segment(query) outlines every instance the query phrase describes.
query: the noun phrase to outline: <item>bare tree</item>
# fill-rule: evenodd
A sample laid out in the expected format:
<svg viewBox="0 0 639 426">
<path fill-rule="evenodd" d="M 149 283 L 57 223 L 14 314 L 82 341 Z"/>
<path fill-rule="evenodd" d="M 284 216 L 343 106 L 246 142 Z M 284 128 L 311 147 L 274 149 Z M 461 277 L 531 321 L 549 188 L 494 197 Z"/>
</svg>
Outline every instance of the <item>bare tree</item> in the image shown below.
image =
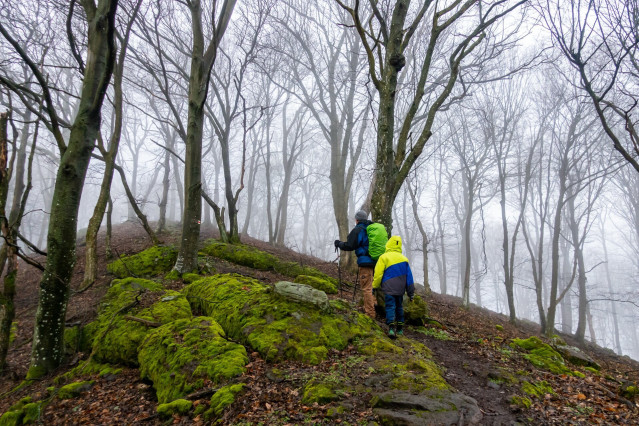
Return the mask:
<svg viewBox="0 0 639 426">
<path fill-rule="evenodd" d="M 79 203 L 92 150 L 100 127 L 102 103 L 111 78 L 116 51 L 115 46 L 115 17 L 118 0 L 99 0 L 97 4 L 88 0 L 79 1 L 87 19 L 87 59 L 85 64 L 77 55 L 79 69 L 83 75 L 83 82 L 79 103 L 79 108 L 69 134 L 68 145 L 62 136 L 60 120 L 51 96 L 50 87 L 45 77 L 17 40 L 12 35 L 0 21 L 0 32 L 31 70 L 39 84 L 48 120 L 47 126 L 53 134 L 61 155 L 53 198 L 57 201 L 52 205 L 48 235 L 48 255 L 44 273 L 40 283 L 39 299 L 32 350 L 31 365 L 27 377 L 37 378 L 56 368 L 62 360 L 64 323 L 69 293 L 69 284 L 75 260 L 75 244 Z M 25 93 L 18 88 L 12 87 L 16 92 Z"/>
<path fill-rule="evenodd" d="M 370 78 L 379 98 L 377 117 L 377 148 L 375 168 L 374 189 L 371 203 L 373 218 L 391 228 L 393 203 L 402 185 L 433 133 L 433 126 L 437 114 L 451 99 L 455 85 L 460 77 L 463 63 L 488 38 L 488 31 L 493 24 L 526 2 L 499 0 L 486 8 L 478 0 L 458 0 L 445 4 L 428 0 L 412 6 L 410 0 L 397 0 L 383 10 L 376 0 L 369 0 L 367 10 L 363 11 L 359 0 L 355 0 L 352 7 L 339 0 L 334 0 L 350 14 L 355 29 L 360 37 L 367 55 Z M 417 82 L 408 93 L 401 92 L 410 99 L 402 121 L 396 127 L 396 101 L 398 92 L 402 89 L 398 84 L 401 72 L 407 64 L 415 73 Z M 417 40 L 423 41 L 426 47 L 423 55 L 408 62 L 405 56 L 406 50 Z M 499 54 L 500 48 L 492 45 L 484 51 L 484 61 Z M 443 51 L 438 51 L 444 44 L 448 44 L 447 62 Z M 456 25 L 463 19 L 466 25 L 462 28 Z M 462 96 L 468 88 L 464 85 L 461 93 L 455 96 Z M 438 58 L 446 63 L 438 67 Z M 439 75 L 431 75 L 442 69 Z"/>
<path fill-rule="evenodd" d="M 637 24 L 639 13 L 639 6 L 636 1 L 596 0 L 580 0 L 569 2 L 559 2 L 555 0 L 546 0 L 540 8 L 544 21 L 561 53 L 578 73 L 581 87 L 590 99 L 603 129 L 613 144 L 614 149 L 639 173 L 639 136 L 636 130 L 636 119 L 632 117 L 639 100 L 635 90 L 639 68 L 636 51 L 639 40 L 639 28 Z M 619 119 L 624 123 L 625 133 L 615 124 Z"/>
</svg>

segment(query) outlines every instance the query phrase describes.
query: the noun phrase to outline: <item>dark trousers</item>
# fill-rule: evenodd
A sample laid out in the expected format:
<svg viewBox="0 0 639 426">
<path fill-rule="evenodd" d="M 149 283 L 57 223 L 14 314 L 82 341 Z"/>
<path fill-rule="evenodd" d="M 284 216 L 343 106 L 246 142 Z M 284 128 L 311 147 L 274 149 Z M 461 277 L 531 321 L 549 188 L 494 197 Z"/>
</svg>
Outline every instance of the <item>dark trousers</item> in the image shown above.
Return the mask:
<svg viewBox="0 0 639 426">
<path fill-rule="evenodd" d="M 403 295 L 399 296 L 396 296 L 385 294 L 386 323 L 390 324 L 394 322 L 403 323 L 404 321 L 403 299 Z"/>
</svg>

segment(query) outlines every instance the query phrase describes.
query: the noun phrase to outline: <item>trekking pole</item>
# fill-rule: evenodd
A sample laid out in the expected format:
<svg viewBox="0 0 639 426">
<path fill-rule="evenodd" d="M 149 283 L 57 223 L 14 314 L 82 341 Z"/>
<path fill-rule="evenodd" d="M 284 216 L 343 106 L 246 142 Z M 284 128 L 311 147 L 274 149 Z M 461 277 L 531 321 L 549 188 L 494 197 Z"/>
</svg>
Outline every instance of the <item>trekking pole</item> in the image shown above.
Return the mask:
<svg viewBox="0 0 639 426">
<path fill-rule="evenodd" d="M 341 271 L 341 267 L 340 265 L 341 261 L 340 257 L 339 248 L 335 246 L 335 252 L 338 253 L 336 258 L 338 269 L 338 282 L 339 292 L 340 298 L 343 298 L 342 293 Z"/>
<path fill-rule="evenodd" d="M 358 270 L 355 284 L 353 290 L 353 296 L 352 301 L 355 302 L 356 291 L 358 286 L 359 280 L 359 267 Z"/>
</svg>

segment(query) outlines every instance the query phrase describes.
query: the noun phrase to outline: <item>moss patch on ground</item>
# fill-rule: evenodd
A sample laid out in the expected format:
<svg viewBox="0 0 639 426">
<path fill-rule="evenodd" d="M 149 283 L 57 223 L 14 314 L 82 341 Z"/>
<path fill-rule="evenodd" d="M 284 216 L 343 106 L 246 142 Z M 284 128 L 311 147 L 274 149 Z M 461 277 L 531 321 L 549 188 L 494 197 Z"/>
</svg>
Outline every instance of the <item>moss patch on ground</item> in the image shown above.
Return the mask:
<svg viewBox="0 0 639 426">
<path fill-rule="evenodd" d="M 234 402 L 238 395 L 244 388 L 245 384 L 241 383 L 228 385 L 219 389 L 210 399 L 210 409 L 205 412 L 205 418 L 210 419 L 211 417 L 218 416 L 223 412 L 223 410 Z"/>
<path fill-rule="evenodd" d="M 336 294 L 338 291 L 336 286 L 331 282 L 327 280 L 320 278 L 307 275 L 298 275 L 294 280 L 295 283 L 304 284 L 308 285 L 318 290 L 323 291 L 328 294 Z"/>
<path fill-rule="evenodd" d="M 31 424 L 36 422 L 40 419 L 40 414 L 45 404 L 44 401 L 33 402 L 31 397 L 27 396 L 19 401 L 8 409 L 7 411 L 0 416 L 0 426 L 12 426 L 26 424 Z"/>
<path fill-rule="evenodd" d="M 178 252 L 176 248 L 172 246 L 155 246 L 134 255 L 128 256 L 123 255 L 118 259 L 107 265 L 107 271 L 119 278 L 134 277 L 153 277 L 163 275 L 170 271 L 176 262 Z"/>
<path fill-rule="evenodd" d="M 564 363 L 563 357 L 551 347 L 536 336 L 533 336 L 527 339 L 513 339 L 511 346 L 521 348 L 527 352 L 524 356 L 525 358 L 538 368 L 557 374 L 563 374 L 572 375 L 572 372 Z"/>
<path fill-rule="evenodd" d="M 555 393 L 551 386 L 549 385 L 547 381 L 532 382 L 524 381 L 521 387 L 523 392 L 531 396 L 539 398 L 543 398 L 547 394 L 554 395 Z"/>
<path fill-rule="evenodd" d="M 74 382 L 67 385 L 63 386 L 58 390 L 57 395 L 60 399 L 69 399 L 74 398 L 78 396 L 82 393 L 90 390 L 93 385 L 94 381 L 77 381 L 79 382 Z"/>
<path fill-rule="evenodd" d="M 205 278 L 187 286 L 184 292 L 192 306 L 193 310 L 214 318 L 222 327 L 229 337 L 248 345 L 259 353 L 268 361 L 291 359 L 316 364 L 325 359 L 330 348 L 343 350 L 353 339 L 366 337 L 381 331 L 374 321 L 364 315 L 350 311 L 342 311 L 327 315 L 311 305 L 296 303 L 274 294 L 270 287 L 254 279 L 235 274 L 224 274 Z"/>
<path fill-rule="evenodd" d="M 119 363 L 136 366 L 138 362 L 137 352 L 138 346 L 150 330 L 148 326 L 140 322 L 126 318 L 126 315 L 155 323 L 164 324 L 182 318 L 192 318 L 190 306 L 185 297 L 179 292 L 163 290 L 161 285 L 152 281 L 135 278 L 128 278 L 123 280 L 115 280 L 106 295 L 96 322 L 96 329 L 93 344 L 95 352 L 94 356 L 97 361 L 112 363 Z"/>
<path fill-rule="evenodd" d="M 302 403 L 308 405 L 315 403 L 324 404 L 339 399 L 332 386 L 326 383 L 319 382 L 315 380 L 310 380 L 304 388 Z"/>
<path fill-rule="evenodd" d="M 157 409 L 158 415 L 165 417 L 169 417 L 175 414 L 185 414 L 189 412 L 193 404 L 191 401 L 183 399 L 178 399 L 171 402 L 158 405 Z"/>
<path fill-rule="evenodd" d="M 248 359 L 245 348 L 224 338 L 224 332 L 218 323 L 210 317 L 198 317 L 190 319 L 181 319 L 164 325 L 150 332 L 140 346 L 138 356 L 141 377 L 152 380 L 160 403 L 169 402 L 202 388 L 207 380 L 218 383 L 242 374 Z"/>
</svg>

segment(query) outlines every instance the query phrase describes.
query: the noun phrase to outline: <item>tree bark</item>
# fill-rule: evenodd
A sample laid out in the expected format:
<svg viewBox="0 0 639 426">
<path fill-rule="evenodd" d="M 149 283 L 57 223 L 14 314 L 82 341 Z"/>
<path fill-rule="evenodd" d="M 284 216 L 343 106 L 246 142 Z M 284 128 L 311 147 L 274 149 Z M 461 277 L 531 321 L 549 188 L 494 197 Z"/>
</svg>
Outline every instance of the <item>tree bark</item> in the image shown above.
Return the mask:
<svg viewBox="0 0 639 426">
<path fill-rule="evenodd" d="M 100 126 L 103 100 L 112 75 L 116 50 L 114 41 L 115 17 L 118 0 L 100 0 L 96 6 L 91 2 L 82 2 L 88 19 L 88 51 L 78 112 L 71 129 L 68 145 L 62 155 L 57 174 L 48 232 L 47 259 L 45 270 L 41 279 L 30 366 L 27 378 L 31 379 L 40 377 L 56 368 L 62 360 L 64 354 L 63 345 L 64 325 L 69 294 L 69 285 L 76 258 L 75 247 L 78 211 L 85 177 L 93 148 Z"/>
<path fill-rule="evenodd" d="M 191 24 L 193 41 L 191 55 L 191 63 L 188 92 L 188 109 L 185 162 L 184 187 L 184 207 L 182 217 L 182 236 L 177 259 L 174 269 L 180 273 L 188 273 L 198 269 L 197 258 L 202 206 L 202 147 L 204 108 L 208 93 L 211 70 L 217 55 L 217 49 L 230 19 L 236 0 L 224 0 L 218 24 L 213 30 L 214 34 L 213 39 L 205 50 L 202 22 L 202 12 L 200 0 L 193 0 L 189 4 L 192 20 Z"/>
</svg>

